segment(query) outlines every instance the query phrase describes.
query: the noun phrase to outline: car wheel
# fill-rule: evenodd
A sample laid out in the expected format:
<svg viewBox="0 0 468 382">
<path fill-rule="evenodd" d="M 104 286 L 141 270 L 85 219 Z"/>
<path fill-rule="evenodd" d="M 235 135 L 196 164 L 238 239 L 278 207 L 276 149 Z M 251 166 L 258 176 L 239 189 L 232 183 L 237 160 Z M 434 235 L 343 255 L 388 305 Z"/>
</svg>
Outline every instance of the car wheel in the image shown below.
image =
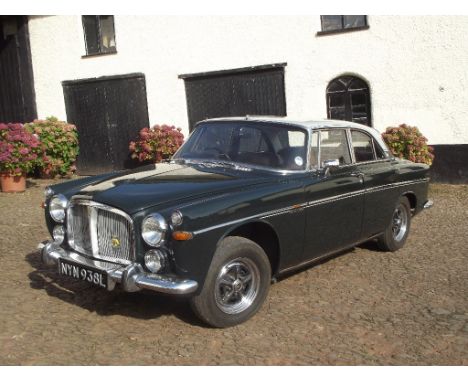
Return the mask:
<svg viewBox="0 0 468 382">
<path fill-rule="evenodd" d="M 190 300 L 192 308 L 199 318 L 209 325 L 222 328 L 236 325 L 246 321 L 260 309 L 267 295 L 271 281 L 271 267 L 268 257 L 259 245 L 245 238 L 232 236 L 224 239 L 218 247 L 216 251 L 201 293 Z"/>
<path fill-rule="evenodd" d="M 378 239 L 378 244 L 381 249 L 385 251 L 396 251 L 404 246 L 409 233 L 411 222 L 411 211 L 409 202 L 406 197 L 401 197 L 398 202 L 394 210 L 390 224 L 382 235 Z"/>
</svg>

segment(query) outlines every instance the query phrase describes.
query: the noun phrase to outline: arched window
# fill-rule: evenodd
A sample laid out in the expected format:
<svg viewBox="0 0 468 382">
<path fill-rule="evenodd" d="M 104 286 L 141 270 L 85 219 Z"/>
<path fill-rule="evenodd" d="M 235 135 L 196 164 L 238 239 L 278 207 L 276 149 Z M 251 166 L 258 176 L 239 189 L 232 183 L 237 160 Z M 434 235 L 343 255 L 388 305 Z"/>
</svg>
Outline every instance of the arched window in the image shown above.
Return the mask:
<svg viewBox="0 0 468 382">
<path fill-rule="evenodd" d="M 351 76 L 343 76 L 335 79 L 330 82 L 327 88 L 327 110 L 328 118 L 332 119 L 345 120 L 371 126 L 371 105 L 369 88 L 365 81 L 359 78 Z"/>
</svg>

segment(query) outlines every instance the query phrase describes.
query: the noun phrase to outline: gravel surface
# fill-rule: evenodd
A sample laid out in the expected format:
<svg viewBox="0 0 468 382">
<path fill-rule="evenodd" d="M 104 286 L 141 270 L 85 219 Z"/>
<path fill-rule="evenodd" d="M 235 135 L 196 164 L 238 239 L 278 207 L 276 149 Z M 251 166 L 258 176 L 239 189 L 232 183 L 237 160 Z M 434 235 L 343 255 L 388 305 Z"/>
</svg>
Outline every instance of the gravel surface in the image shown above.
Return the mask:
<svg viewBox="0 0 468 382">
<path fill-rule="evenodd" d="M 110 293 L 82 283 L 62 278 L 55 271 L 42 265 L 36 249 L 37 244 L 48 237 L 40 205 L 43 199 L 43 189 L 47 182 L 34 180 L 24 194 L 0 194 L 0 255 L 2 276 L 0 282 L 0 365 L 201 365 L 211 364 L 232 365 L 380 365 L 384 364 L 397 365 L 468 365 L 468 185 L 431 185 L 430 193 L 436 205 L 414 218 L 411 233 L 405 247 L 396 253 L 379 252 L 373 243 L 358 247 L 319 265 L 284 279 L 271 287 L 269 296 L 262 310 L 248 322 L 240 326 L 223 330 L 207 328 L 194 317 L 186 300 L 170 298 L 148 292 L 129 294 L 117 290 Z"/>
</svg>

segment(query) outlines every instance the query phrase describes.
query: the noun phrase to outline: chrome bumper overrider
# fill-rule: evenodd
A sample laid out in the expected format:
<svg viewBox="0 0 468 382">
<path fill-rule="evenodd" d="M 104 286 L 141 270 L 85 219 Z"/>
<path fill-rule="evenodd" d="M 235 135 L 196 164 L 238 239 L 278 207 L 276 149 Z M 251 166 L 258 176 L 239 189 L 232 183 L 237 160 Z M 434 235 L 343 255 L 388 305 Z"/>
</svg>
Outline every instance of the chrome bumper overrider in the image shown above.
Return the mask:
<svg viewBox="0 0 468 382">
<path fill-rule="evenodd" d="M 433 205 L 433 201 L 431 200 L 427 200 L 424 205 L 423 207 L 424 209 L 428 209 L 432 207 Z"/>
<path fill-rule="evenodd" d="M 195 280 L 177 279 L 149 273 L 145 272 L 142 266 L 138 264 L 123 265 L 90 259 L 75 252 L 65 250 L 58 245 L 52 242 L 43 242 L 37 247 L 41 252 L 42 261 L 47 265 L 58 265 L 60 258 L 76 264 L 94 268 L 98 270 L 106 272 L 108 276 L 107 288 L 109 291 L 115 288 L 116 283 L 120 283 L 125 291 L 132 292 L 147 289 L 168 294 L 181 295 L 192 293 L 197 289 L 198 284 Z"/>
</svg>

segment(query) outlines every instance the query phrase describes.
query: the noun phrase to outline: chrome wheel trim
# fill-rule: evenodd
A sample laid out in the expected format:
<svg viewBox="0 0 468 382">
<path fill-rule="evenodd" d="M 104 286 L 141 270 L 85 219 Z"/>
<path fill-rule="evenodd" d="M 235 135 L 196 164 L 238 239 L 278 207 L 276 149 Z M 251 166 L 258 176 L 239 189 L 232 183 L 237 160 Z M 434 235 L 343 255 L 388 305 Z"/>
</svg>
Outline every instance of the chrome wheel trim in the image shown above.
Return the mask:
<svg viewBox="0 0 468 382">
<path fill-rule="evenodd" d="M 260 271 L 256 264 L 251 260 L 247 258 L 237 258 L 224 265 L 221 269 L 217 277 L 215 285 L 215 302 L 219 309 L 225 313 L 234 315 L 243 312 L 251 306 L 257 297 L 260 287 Z"/>
<path fill-rule="evenodd" d="M 399 205 L 395 210 L 392 219 L 392 231 L 394 240 L 398 242 L 404 238 L 407 231 L 408 225 L 408 214 L 406 209 L 403 205 Z"/>
</svg>

